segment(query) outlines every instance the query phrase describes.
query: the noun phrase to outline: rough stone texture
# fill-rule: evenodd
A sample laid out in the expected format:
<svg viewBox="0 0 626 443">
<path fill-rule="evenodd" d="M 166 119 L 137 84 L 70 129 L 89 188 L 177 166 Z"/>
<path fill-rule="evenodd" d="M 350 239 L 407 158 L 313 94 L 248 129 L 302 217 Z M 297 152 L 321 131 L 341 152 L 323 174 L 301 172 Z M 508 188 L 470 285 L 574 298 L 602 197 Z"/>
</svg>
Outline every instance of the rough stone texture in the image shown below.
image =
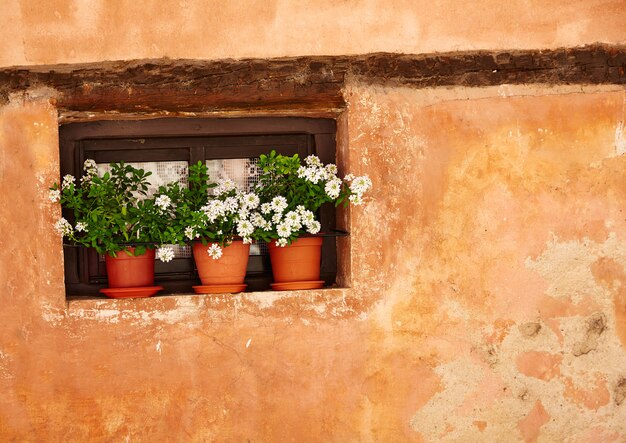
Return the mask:
<svg viewBox="0 0 626 443">
<path fill-rule="evenodd" d="M 185 0 L 168 2 L 147 0 L 3 0 L 0 15 L 0 66 L 35 64 L 75 63 L 108 60 L 127 60 L 159 57 L 202 59 L 360 54 L 374 52 L 425 53 L 489 49 L 536 49 L 577 46 L 582 43 L 603 42 L 626 43 L 626 10 L 622 0 L 511 0 L 504 3 L 500 0 L 482 0 L 478 3 L 453 0 L 372 0 L 368 1 L 336 0 Z"/>
</svg>

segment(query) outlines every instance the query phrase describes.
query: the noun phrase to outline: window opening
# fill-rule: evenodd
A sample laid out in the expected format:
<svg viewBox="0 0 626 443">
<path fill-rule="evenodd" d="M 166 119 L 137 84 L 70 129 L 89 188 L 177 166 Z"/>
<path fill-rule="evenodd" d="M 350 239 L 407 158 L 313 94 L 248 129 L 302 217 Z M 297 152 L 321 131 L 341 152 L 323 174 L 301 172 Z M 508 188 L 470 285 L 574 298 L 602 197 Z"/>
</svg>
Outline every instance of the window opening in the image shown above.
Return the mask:
<svg viewBox="0 0 626 443">
<path fill-rule="evenodd" d="M 100 173 L 107 171 L 110 163 L 122 161 L 151 172 L 149 194 L 155 193 L 159 186 L 176 180 L 186 186 L 189 165 L 203 160 L 208 167 L 210 180 L 231 179 L 247 192 L 253 189 L 259 178 L 258 156 L 274 150 L 286 155 L 298 154 L 303 158 L 310 154 L 317 154 L 323 162 L 335 162 L 335 121 L 330 119 L 285 118 L 198 119 L 169 118 L 137 121 L 108 121 L 66 124 L 60 127 L 61 173 L 81 176 L 83 162 L 87 159 L 95 159 Z M 106 272 L 103 258 L 88 248 L 64 247 L 66 287 L 68 295 L 98 295 L 98 290 L 106 286 Z M 175 246 L 175 259 L 168 263 L 155 262 L 155 283 L 165 287 L 164 293 L 189 292 L 198 281 L 190 246 Z M 271 269 L 266 245 L 261 242 L 252 245 L 246 280 L 249 290 L 266 290 L 271 282 Z M 325 238 L 322 256 L 322 278 L 329 284 L 334 283 L 336 272 L 335 238 Z M 329 230 L 335 227 L 334 208 L 325 207 L 321 211 L 322 230 Z"/>
</svg>

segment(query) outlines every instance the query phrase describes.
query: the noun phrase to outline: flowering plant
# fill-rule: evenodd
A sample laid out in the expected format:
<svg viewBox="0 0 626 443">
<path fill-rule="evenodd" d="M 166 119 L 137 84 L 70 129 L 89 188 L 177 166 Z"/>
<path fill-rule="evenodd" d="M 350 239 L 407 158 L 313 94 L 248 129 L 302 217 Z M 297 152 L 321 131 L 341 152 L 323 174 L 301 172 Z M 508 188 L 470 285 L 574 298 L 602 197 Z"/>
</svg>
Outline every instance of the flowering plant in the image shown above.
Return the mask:
<svg viewBox="0 0 626 443">
<path fill-rule="evenodd" d="M 285 246 L 304 234 L 318 234 L 321 228 L 320 222 L 316 219 L 315 212 L 325 203 L 342 204 L 346 205 L 350 202 L 359 206 L 363 201 L 363 196 L 372 184 L 368 176 L 355 177 L 349 174 L 342 180 L 337 175 L 337 167 L 333 164 L 323 165 L 319 158 L 313 155 L 306 157 L 303 166 L 297 154 L 291 157 L 280 155 L 273 151 L 268 155 L 260 155 L 259 165 L 262 171 L 256 190 L 260 198 L 259 211 L 253 215 L 253 225 L 258 228 L 256 238 L 267 241 L 276 240 L 277 246 Z"/>
<path fill-rule="evenodd" d="M 147 192 L 149 184 L 147 178 L 151 173 L 133 167 L 122 162 L 110 165 L 111 171 L 99 176 L 95 160 L 86 160 L 84 164 L 84 173 L 78 184 L 72 175 L 64 176 L 60 185 L 56 183 L 50 188 L 49 199 L 53 202 L 60 201 L 63 208 L 72 212 L 74 224 L 62 217 L 54 224 L 57 231 L 74 243 L 93 248 L 99 253 L 107 253 L 113 257 L 116 252 L 124 250 L 130 255 L 129 246 L 135 244 L 134 255 L 141 255 L 149 248 L 153 248 L 159 245 L 173 243 L 173 230 L 171 225 L 176 205 L 169 194 L 176 195 L 172 188 L 160 187 L 158 193 L 152 197 L 148 197 Z M 169 248 L 163 248 L 158 255 L 161 260 L 168 261 L 173 258 L 173 251 Z"/>
<path fill-rule="evenodd" d="M 207 168 L 201 161 L 190 168 L 190 188 L 184 191 L 177 210 L 176 218 L 185 238 L 189 240 L 199 239 L 203 244 L 214 243 L 206 250 L 213 259 L 219 259 L 222 255 L 222 248 L 229 245 L 236 238 L 241 238 L 246 243 L 251 243 L 257 230 L 252 221 L 255 211 L 259 204 L 259 197 L 253 193 L 244 193 L 230 180 L 223 180 L 217 184 L 209 183 Z"/>
</svg>

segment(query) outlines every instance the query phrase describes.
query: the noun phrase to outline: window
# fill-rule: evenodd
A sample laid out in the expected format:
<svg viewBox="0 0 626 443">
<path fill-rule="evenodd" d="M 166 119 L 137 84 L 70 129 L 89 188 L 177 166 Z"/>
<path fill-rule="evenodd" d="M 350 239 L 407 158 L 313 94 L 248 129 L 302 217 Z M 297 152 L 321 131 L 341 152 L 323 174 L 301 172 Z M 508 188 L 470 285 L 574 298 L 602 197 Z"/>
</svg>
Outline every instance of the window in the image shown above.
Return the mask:
<svg viewBox="0 0 626 443">
<path fill-rule="evenodd" d="M 126 121 L 101 121 L 64 124 L 60 128 L 61 175 L 70 174 L 81 177 L 84 159 L 94 159 L 102 171 L 109 163 L 123 161 L 153 172 L 150 180 L 155 187 L 174 180 L 186 181 L 189 165 L 202 161 L 206 162 L 212 180 L 231 178 L 245 188 L 254 186 L 257 173 L 255 158 L 274 149 L 284 155 L 299 154 L 302 158 L 311 154 L 317 154 L 323 162 L 335 162 L 335 145 L 336 123 L 331 119 L 293 118 L 234 118 L 230 119 L 163 118 L 148 120 Z M 64 246 L 66 291 L 68 295 L 96 295 L 99 289 L 106 287 L 106 275 L 103 257 L 88 248 Z M 175 259 L 168 263 L 156 262 L 155 283 L 164 287 L 163 293 L 191 292 L 191 286 L 199 283 L 189 247 L 177 247 Z M 271 282 L 271 268 L 265 245 L 259 244 L 252 248 L 246 279 L 248 290 L 266 290 Z M 323 240 L 321 277 L 328 284 L 334 283 L 336 275 L 336 253 L 334 237 Z M 322 231 L 334 229 L 335 215 L 334 206 L 320 208 Z"/>
</svg>

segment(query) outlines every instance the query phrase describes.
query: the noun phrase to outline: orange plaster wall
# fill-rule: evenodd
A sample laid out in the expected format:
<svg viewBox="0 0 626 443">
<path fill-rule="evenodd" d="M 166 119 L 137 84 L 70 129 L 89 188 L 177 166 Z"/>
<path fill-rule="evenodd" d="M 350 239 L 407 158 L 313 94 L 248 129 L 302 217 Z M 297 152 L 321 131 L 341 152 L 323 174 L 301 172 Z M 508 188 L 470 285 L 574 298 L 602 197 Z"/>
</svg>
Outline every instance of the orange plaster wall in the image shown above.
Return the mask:
<svg viewBox="0 0 626 443">
<path fill-rule="evenodd" d="M 468 2 L 453 0 L 237 0 L 233 1 L 211 0 L 3 0 L 0 15 L 0 66 L 67 63 L 166 57 L 200 59 L 346 54 L 377 52 L 425 53 L 485 49 L 531 49 L 576 46 L 597 42 L 626 44 L 626 11 L 623 0 L 487 0 Z"/>
<path fill-rule="evenodd" d="M 370 173 L 375 185 L 370 204 L 350 210 L 351 288 L 297 293 L 257 293 L 234 296 L 180 296 L 141 300 L 64 302 L 60 240 L 50 228 L 59 211 L 46 200 L 45 188 L 58 174 L 56 112 L 44 98 L 15 99 L 0 111 L 1 194 L 0 223 L 5 230 L 0 249 L 3 289 L 0 293 L 0 439 L 56 440 L 327 441 L 556 441 L 621 441 L 626 439 L 624 389 L 626 374 L 625 310 L 626 218 L 623 213 L 626 140 L 623 131 L 625 92 L 616 87 L 574 88 L 537 87 L 419 90 L 350 84 L 344 91 L 349 104 L 341 126 L 353 173 Z"/>
<path fill-rule="evenodd" d="M 458 441 L 625 441 L 626 433 L 626 340 L 625 91 L 619 87 L 516 87 L 427 89 L 385 88 L 352 83 L 343 91 L 349 106 L 341 117 L 339 150 L 353 173 L 370 173 L 375 185 L 370 204 L 350 210 L 348 275 L 352 288 L 294 293 L 256 293 L 231 297 L 185 296 L 133 301 L 86 301 L 67 303 L 64 297 L 61 241 L 50 227 L 60 211 L 46 200 L 46 187 L 58 177 L 57 113 L 44 90 L 13 99 L 0 110 L 0 441 Z M 309 2 L 269 1 L 252 3 L 189 1 L 176 2 L 7 0 L 0 10 L 0 66 L 160 57 L 184 58 L 261 57 L 312 54 L 344 54 L 376 51 L 421 52 L 482 49 L 547 48 L 596 42 L 626 43 L 625 9 L 622 1 L 401 2 Z"/>
</svg>

